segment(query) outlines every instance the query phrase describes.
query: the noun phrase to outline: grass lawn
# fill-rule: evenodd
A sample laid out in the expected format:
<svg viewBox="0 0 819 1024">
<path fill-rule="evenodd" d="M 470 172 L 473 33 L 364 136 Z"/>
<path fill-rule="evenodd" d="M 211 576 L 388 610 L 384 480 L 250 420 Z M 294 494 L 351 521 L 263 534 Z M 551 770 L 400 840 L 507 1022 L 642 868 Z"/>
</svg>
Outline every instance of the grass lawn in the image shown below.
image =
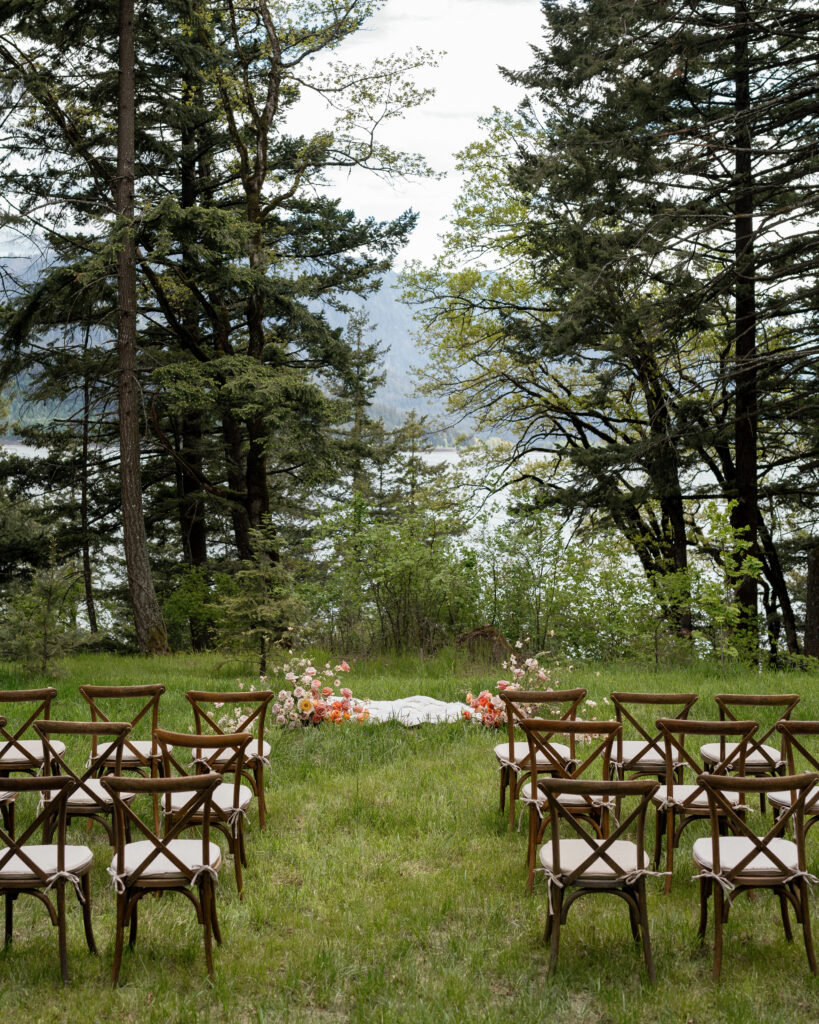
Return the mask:
<svg viewBox="0 0 819 1024">
<path fill-rule="evenodd" d="M 532 896 L 525 895 L 525 834 L 510 832 L 498 809 L 498 779 L 492 748 L 500 736 L 465 723 L 407 728 L 392 724 L 331 726 L 295 731 L 268 730 L 273 748 L 267 793 L 269 822 L 263 834 L 251 812 L 244 900 L 237 899 L 231 864 L 223 869 L 217 898 L 225 945 L 214 950 L 216 985 L 207 984 L 201 937 L 190 902 L 176 895 L 142 901 L 137 948 L 125 952 L 119 989 L 110 989 L 115 903 L 105 870 L 111 859 L 101 828 L 71 827 L 73 840 L 93 847 L 93 919 L 100 957 L 92 957 L 85 946 L 78 904 L 68 893 L 70 988 L 60 985 L 55 933 L 41 904 L 22 896 L 16 905 L 14 945 L 0 956 L 0 1010 L 4 1021 L 129 1022 L 454 1022 L 684 1022 L 811 1022 L 819 1019 L 819 983 L 809 972 L 799 930 L 792 946 L 785 942 L 777 901 L 769 892 L 737 898 L 726 932 L 722 984 L 711 983 L 712 945 L 697 945 L 698 890 L 690 858 L 691 844 L 706 826 L 689 827 L 676 857 L 672 893 L 662 896 L 662 879 L 649 879 L 649 921 L 659 983 L 649 986 L 622 900 L 599 897 L 574 905 L 562 934 L 557 973 L 547 977 L 548 951 L 541 941 L 546 912 L 546 884 L 539 880 Z M 85 655 L 62 664 L 53 718 L 85 718 L 78 684 L 161 682 L 168 688 L 161 707 L 162 725 L 187 732 L 193 720 L 182 693 L 189 688 L 232 689 L 238 676 L 250 682 L 249 666 L 220 666 L 216 657 L 124 658 Z M 797 691 L 803 698 L 795 717 L 819 719 L 819 673 L 757 674 L 748 670 L 695 667 L 672 671 L 599 665 L 556 671 L 561 683 L 585 686 L 598 702 L 613 689 L 696 690 L 701 696 L 693 717 L 715 717 L 713 693 Z M 453 701 L 498 679 L 498 672 L 468 665 L 451 653 L 423 662 L 411 658 L 355 662 L 348 681 L 357 696 L 387 699 L 421 693 Z M 809 836 L 809 868 L 819 875 L 819 828 Z M 0 667 L 0 689 L 33 684 Z"/>
</svg>

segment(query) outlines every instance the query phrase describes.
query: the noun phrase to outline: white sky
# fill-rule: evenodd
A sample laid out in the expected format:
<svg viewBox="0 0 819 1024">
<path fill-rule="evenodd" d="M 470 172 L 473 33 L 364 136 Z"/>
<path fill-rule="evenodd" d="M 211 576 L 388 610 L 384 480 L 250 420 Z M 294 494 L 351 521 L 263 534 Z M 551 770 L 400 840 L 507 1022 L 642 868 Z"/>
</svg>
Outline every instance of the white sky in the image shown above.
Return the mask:
<svg viewBox="0 0 819 1024">
<path fill-rule="evenodd" d="M 434 170 L 448 172 L 444 180 L 411 181 L 390 185 L 364 173 L 335 178 L 333 192 L 361 216 L 389 219 L 410 207 L 420 214 L 419 222 L 398 263 L 417 258 L 427 263 L 437 248 L 437 237 L 461 187 L 454 167 L 454 154 L 479 136 L 478 117 L 491 113 L 492 108 L 514 109 L 524 93 L 501 78 L 498 65 L 518 70 L 531 64 L 530 45 L 542 41 L 540 0 L 390 0 L 364 31 L 349 37 L 336 53 L 338 57 L 356 63 L 415 47 L 446 52 L 436 67 L 417 80 L 436 89 L 436 95 L 423 106 L 410 112 L 404 120 L 394 123 L 381 139 L 397 148 L 421 153 Z"/>
</svg>

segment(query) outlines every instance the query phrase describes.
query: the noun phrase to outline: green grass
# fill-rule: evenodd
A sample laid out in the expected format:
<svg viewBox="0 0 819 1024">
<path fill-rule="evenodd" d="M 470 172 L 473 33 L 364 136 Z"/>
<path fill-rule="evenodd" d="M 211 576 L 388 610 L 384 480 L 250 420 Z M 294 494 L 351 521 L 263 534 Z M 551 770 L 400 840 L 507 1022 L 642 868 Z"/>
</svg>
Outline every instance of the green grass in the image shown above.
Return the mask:
<svg viewBox="0 0 819 1024">
<path fill-rule="evenodd" d="M 94 927 L 101 956 L 86 952 L 77 902 L 69 898 L 69 958 L 73 984 L 61 988 L 54 932 L 41 905 L 23 896 L 17 903 L 14 946 L 0 956 L 0 1008 L 4 1020 L 92 1022 L 421 1022 L 555 1022 L 779 1022 L 816 1024 L 819 984 L 809 973 L 801 940 L 786 944 L 775 899 L 766 893 L 737 899 L 726 932 L 723 983 L 711 983 L 711 945 L 696 944 L 697 884 L 691 880 L 690 846 L 702 829 L 690 828 L 677 855 L 672 894 L 664 898 L 659 879 L 649 879 L 649 917 L 659 983 L 649 986 L 622 901 L 601 897 L 575 904 L 562 935 L 557 973 L 547 976 L 548 952 L 541 940 L 546 911 L 546 884 L 525 895 L 525 834 L 508 831 L 497 806 L 498 779 L 491 747 L 501 737 L 462 723 L 406 729 L 396 724 L 343 726 L 268 733 L 273 746 L 267 793 L 269 820 L 264 834 L 251 814 L 244 901 L 238 900 L 230 864 L 222 871 L 218 900 L 225 945 L 215 951 L 215 986 L 207 984 L 200 932 L 191 905 L 177 895 L 143 902 L 136 951 L 124 955 L 120 989 L 110 988 L 115 903 L 105 870 L 111 856 L 100 829 L 72 828 L 73 841 L 90 843 L 95 855 L 92 879 Z M 62 665 L 53 717 L 84 717 L 76 687 L 83 682 L 161 681 L 168 688 L 161 709 L 162 725 L 187 731 L 193 719 L 182 695 L 187 687 L 228 688 L 240 677 L 249 682 L 249 666 L 221 665 L 216 657 L 130 658 L 83 655 Z M 596 701 L 614 689 L 695 690 L 701 694 L 695 717 L 713 716 L 712 694 L 723 691 L 798 691 L 804 696 L 796 717 L 819 718 L 819 673 L 759 674 L 735 667 L 725 674 L 705 666 L 662 672 L 625 666 L 578 666 L 556 670 L 559 681 L 584 686 Z M 498 671 L 470 666 L 451 653 L 424 661 L 411 658 L 354 662 L 349 681 L 356 695 L 389 698 L 421 693 L 452 701 L 497 679 Z M 819 874 L 819 833 L 812 833 L 808 865 Z M 0 666 L 0 687 L 32 684 Z"/>
</svg>

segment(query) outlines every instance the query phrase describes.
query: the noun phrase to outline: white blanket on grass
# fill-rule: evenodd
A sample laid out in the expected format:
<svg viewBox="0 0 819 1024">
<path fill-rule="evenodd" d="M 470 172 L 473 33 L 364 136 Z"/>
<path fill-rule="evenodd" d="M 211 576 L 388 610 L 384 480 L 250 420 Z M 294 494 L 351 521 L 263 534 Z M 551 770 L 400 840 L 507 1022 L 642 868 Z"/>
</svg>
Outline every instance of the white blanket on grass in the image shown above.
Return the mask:
<svg viewBox="0 0 819 1024">
<path fill-rule="evenodd" d="M 410 727 L 426 723 L 453 722 L 463 720 L 463 711 L 468 710 L 468 705 L 458 702 L 447 702 L 420 695 L 391 701 L 359 700 L 369 711 L 369 721 L 377 723 L 394 720 L 405 726 Z"/>
</svg>

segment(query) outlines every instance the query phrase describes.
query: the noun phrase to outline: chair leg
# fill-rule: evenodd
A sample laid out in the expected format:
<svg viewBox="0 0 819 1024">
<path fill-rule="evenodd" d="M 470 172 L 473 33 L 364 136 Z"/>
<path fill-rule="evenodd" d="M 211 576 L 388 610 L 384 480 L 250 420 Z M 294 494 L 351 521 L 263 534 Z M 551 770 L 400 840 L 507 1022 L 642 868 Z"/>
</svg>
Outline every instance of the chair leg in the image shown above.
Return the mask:
<svg viewBox="0 0 819 1024">
<path fill-rule="evenodd" d="M 202 918 L 204 938 L 205 955 L 208 976 L 212 982 L 214 978 L 212 955 L 212 922 L 213 918 L 212 901 L 212 882 L 208 876 L 202 880 L 200 888 L 200 901 L 202 909 Z"/>
<path fill-rule="evenodd" d="M 713 979 L 718 982 L 721 972 L 723 933 L 724 907 L 724 895 L 721 885 L 714 885 L 714 911 L 715 929 L 714 952 Z"/>
<path fill-rule="evenodd" d="M 509 793 L 509 816 L 508 831 L 513 832 L 515 825 L 515 808 L 519 787 L 519 782 L 517 773 L 510 768 L 508 779 L 509 783 L 508 787 Z"/>
<path fill-rule="evenodd" d="M 666 852 L 666 869 L 667 873 L 665 878 L 664 893 L 668 894 L 671 889 L 673 869 L 673 858 L 675 831 L 675 815 L 673 809 L 669 809 L 667 813 Z"/>
<path fill-rule="evenodd" d="M 5 945 L 8 946 L 12 943 L 13 929 L 14 895 L 11 893 L 5 893 Z"/>
<path fill-rule="evenodd" d="M 708 910 L 708 900 L 710 897 L 713 882 L 709 879 L 700 878 L 700 915 L 698 931 L 698 938 L 701 942 L 704 940 L 707 926 Z"/>
<path fill-rule="evenodd" d="M 134 948 L 137 937 L 138 923 L 138 909 L 139 901 L 134 901 L 131 907 L 130 916 L 129 939 L 128 945 L 130 949 Z"/>
<path fill-rule="evenodd" d="M 218 945 L 222 946 L 222 937 L 217 914 L 217 910 L 215 892 L 215 886 L 211 906 L 212 912 L 211 917 L 212 923 L 213 935 Z"/>
<path fill-rule="evenodd" d="M 82 912 L 85 935 L 89 951 L 94 954 L 98 952 L 95 941 L 92 928 L 90 878 L 89 873 L 82 875 L 82 891 L 83 899 L 81 903 Z"/>
<path fill-rule="evenodd" d="M 638 910 L 629 900 L 628 902 L 629 918 L 633 941 L 640 942 L 640 920 Z"/>
<path fill-rule="evenodd" d="M 640 909 L 640 929 L 641 933 L 644 958 L 651 983 L 656 983 L 656 975 L 650 941 L 649 929 L 647 911 L 647 903 L 645 887 L 645 879 L 641 878 L 638 882 L 637 890 L 638 900 L 638 905 Z"/>
<path fill-rule="evenodd" d="M 257 760 L 255 771 L 260 830 L 265 828 L 266 812 L 264 789 L 264 763 Z"/>
<path fill-rule="evenodd" d="M 499 773 L 500 781 L 499 808 L 501 815 L 505 809 L 506 788 L 508 784 L 508 774 L 510 770 L 507 766 L 501 765 Z"/>
<path fill-rule="evenodd" d="M 817 962 L 814 949 L 810 921 L 809 902 L 809 892 L 807 883 L 803 878 L 799 884 L 800 896 L 799 902 L 800 902 L 802 914 L 802 923 L 806 952 L 810 969 L 813 974 L 817 975 Z"/>
<path fill-rule="evenodd" d="M 562 912 L 563 894 L 562 888 L 554 886 L 551 892 L 553 903 L 551 939 L 550 958 L 548 970 L 550 974 L 554 972 L 557 963 Z"/>
<path fill-rule="evenodd" d="M 231 839 L 231 849 L 234 861 L 235 879 L 239 898 L 243 899 L 243 889 L 242 866 L 243 838 L 242 821 L 239 819 L 234 833 Z"/>
<path fill-rule="evenodd" d="M 527 858 L 528 874 L 526 888 L 527 893 L 531 893 L 533 889 L 537 843 L 538 819 L 536 808 L 530 804 L 529 813 L 529 832 Z"/>
<path fill-rule="evenodd" d="M 780 908 L 783 926 L 787 942 L 793 942 L 793 935 L 790 922 L 788 908 L 788 899 L 784 893 L 780 891 L 779 898 Z"/>
<path fill-rule="evenodd" d="M 117 894 L 117 913 L 114 958 L 112 968 L 112 986 L 116 987 L 121 966 L 124 942 L 125 914 L 125 909 L 127 901 L 127 893 L 125 894 Z"/>
<path fill-rule="evenodd" d="M 60 878 L 57 883 L 57 917 L 58 941 L 60 965 L 63 984 L 67 985 L 70 979 L 68 970 L 67 947 L 66 909 L 65 892 L 65 878 Z"/>
</svg>

